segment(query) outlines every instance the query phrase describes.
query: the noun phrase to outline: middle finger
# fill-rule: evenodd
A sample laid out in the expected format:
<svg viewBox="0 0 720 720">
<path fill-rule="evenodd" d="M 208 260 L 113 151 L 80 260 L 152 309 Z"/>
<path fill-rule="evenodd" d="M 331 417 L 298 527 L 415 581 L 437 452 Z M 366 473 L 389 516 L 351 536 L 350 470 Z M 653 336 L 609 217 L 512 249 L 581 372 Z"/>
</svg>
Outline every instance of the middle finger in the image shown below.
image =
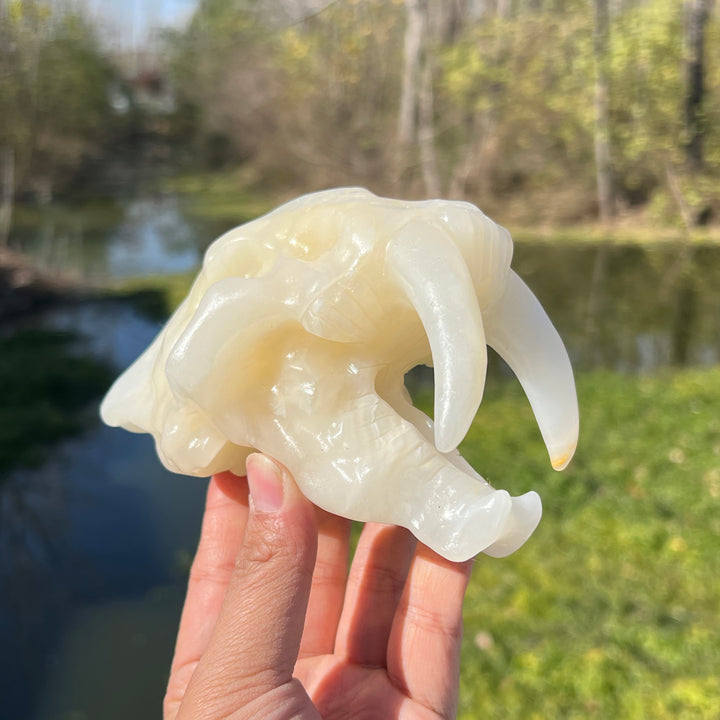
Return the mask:
<svg viewBox="0 0 720 720">
<path fill-rule="evenodd" d="M 417 541 L 408 530 L 400 527 L 368 523 L 362 532 L 355 555 L 348 580 L 345 602 L 338 629 L 338 636 L 335 651 L 343 655 L 351 662 L 368 667 L 384 667 L 386 663 L 388 642 L 396 610 L 401 597 Z"/>
<path fill-rule="evenodd" d="M 333 653 L 338 624 L 343 604 L 348 571 L 349 541 L 351 524 L 349 520 L 316 508 L 318 531 L 318 545 L 316 562 L 312 579 L 312 585 L 304 629 L 300 647 L 299 657 L 313 656 Z"/>
</svg>

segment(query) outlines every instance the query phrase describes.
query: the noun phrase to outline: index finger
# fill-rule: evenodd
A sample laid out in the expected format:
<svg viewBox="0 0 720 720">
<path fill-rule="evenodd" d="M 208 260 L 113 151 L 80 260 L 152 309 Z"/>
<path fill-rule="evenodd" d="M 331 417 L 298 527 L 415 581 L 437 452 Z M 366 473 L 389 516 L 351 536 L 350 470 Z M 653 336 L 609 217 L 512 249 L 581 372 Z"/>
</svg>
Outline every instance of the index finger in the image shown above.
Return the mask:
<svg viewBox="0 0 720 720">
<path fill-rule="evenodd" d="M 165 720 L 172 720 L 175 716 L 190 679 L 200 658 L 205 652 L 215 627 L 235 564 L 235 558 L 242 543 L 248 516 L 248 493 L 246 480 L 227 472 L 212 477 L 208 487 L 206 505 L 198 550 L 191 568 L 186 599 L 181 618 L 165 703 Z"/>
<path fill-rule="evenodd" d="M 318 527 L 318 546 L 305 624 L 300 647 L 299 657 L 314 656 L 332 653 L 335 646 L 335 638 L 344 600 L 348 571 L 349 549 L 351 521 L 316 508 L 316 515 Z"/>
</svg>

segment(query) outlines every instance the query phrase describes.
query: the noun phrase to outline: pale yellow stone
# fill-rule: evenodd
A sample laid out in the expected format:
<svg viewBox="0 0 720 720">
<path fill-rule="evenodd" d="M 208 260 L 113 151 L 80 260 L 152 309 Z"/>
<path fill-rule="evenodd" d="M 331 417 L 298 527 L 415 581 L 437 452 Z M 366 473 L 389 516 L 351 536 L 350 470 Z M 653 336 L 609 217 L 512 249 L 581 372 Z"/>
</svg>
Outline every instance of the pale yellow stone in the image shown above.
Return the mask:
<svg viewBox="0 0 720 720">
<path fill-rule="evenodd" d="M 471 204 L 439 200 L 412 202 L 383 199 L 361 188 L 344 188 L 303 196 L 254 221 L 228 232 L 211 245 L 190 293 L 149 348 L 114 384 L 100 408 L 104 422 L 153 435 L 161 461 L 172 471 L 201 476 L 228 469 L 243 475 L 247 455 L 257 448 L 287 466 L 307 497 L 328 511 L 362 521 L 376 521 L 406 526 L 424 543 L 451 560 L 464 560 L 481 551 L 498 556 L 514 551 L 532 533 L 541 516 L 541 502 L 534 491 L 517 498 L 489 486 L 456 451 L 480 404 L 485 381 L 486 342 L 502 355 L 524 385 L 555 468 L 562 469 L 573 455 L 578 435 L 578 411 L 572 372 L 564 346 L 535 297 L 511 269 L 512 242 L 508 233 Z M 419 363 L 435 365 L 435 423 L 413 406 L 404 387 L 404 373 Z"/>
</svg>

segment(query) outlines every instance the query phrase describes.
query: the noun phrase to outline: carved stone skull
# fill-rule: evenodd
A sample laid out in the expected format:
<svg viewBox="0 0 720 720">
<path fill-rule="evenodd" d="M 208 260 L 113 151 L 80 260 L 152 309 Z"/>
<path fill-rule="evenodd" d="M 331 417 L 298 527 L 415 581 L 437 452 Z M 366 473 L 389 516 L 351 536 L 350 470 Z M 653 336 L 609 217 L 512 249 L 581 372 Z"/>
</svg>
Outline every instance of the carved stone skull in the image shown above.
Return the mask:
<svg viewBox="0 0 720 720">
<path fill-rule="evenodd" d="M 512 552 L 524 542 L 539 522 L 542 504 L 534 491 L 517 498 L 492 487 L 455 450 L 465 435 L 482 399 L 489 344 L 502 356 L 523 384 L 555 468 L 562 469 L 572 457 L 578 436 L 578 412 L 572 371 L 563 343 L 531 291 L 510 268 L 513 244 L 508 233 L 471 204 L 438 200 L 411 202 L 382 199 L 361 188 L 343 188 L 303 196 L 256 220 L 228 232 L 210 246 L 192 290 L 152 344 L 114 384 L 100 409 L 105 423 L 153 435 L 161 461 L 172 471 L 201 476 L 228 469 L 244 475 L 246 456 L 256 448 L 287 466 L 307 498 L 326 510 L 352 519 L 405 525 L 423 542 L 450 560 L 464 560 L 481 551 L 498 557 Z M 434 365 L 435 387 L 434 422 L 413 406 L 404 384 L 405 372 L 421 363 Z"/>
</svg>

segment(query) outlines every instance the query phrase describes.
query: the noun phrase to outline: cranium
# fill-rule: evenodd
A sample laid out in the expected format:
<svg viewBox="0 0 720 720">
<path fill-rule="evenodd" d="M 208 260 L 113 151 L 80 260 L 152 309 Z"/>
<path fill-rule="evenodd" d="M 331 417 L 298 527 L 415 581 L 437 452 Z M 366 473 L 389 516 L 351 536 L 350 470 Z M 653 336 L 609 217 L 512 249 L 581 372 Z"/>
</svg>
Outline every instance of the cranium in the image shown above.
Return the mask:
<svg viewBox="0 0 720 720">
<path fill-rule="evenodd" d="M 562 470 L 574 453 L 578 432 L 578 410 L 572 371 L 563 343 L 534 295 L 511 269 L 512 243 L 509 233 L 469 203 L 435 200 L 414 203 L 380 198 L 361 188 L 343 188 L 303 196 L 256 220 L 228 232 L 210 245 L 191 291 L 153 343 L 115 383 L 101 406 L 104 422 L 153 435 L 160 458 L 169 470 L 202 477 L 225 469 L 244 475 L 246 456 L 257 449 L 286 465 L 309 500 L 330 512 L 361 521 L 375 521 L 406 526 L 421 541 L 452 561 L 464 560 L 482 551 L 494 556 L 505 556 L 523 544 L 539 522 L 542 502 L 534 491 L 516 498 L 489 485 L 456 451 L 479 407 L 485 383 L 488 344 L 495 349 L 514 371 L 526 391 L 554 466 Z M 434 422 L 413 405 L 403 383 L 406 371 L 421 363 L 435 366 Z"/>
</svg>

